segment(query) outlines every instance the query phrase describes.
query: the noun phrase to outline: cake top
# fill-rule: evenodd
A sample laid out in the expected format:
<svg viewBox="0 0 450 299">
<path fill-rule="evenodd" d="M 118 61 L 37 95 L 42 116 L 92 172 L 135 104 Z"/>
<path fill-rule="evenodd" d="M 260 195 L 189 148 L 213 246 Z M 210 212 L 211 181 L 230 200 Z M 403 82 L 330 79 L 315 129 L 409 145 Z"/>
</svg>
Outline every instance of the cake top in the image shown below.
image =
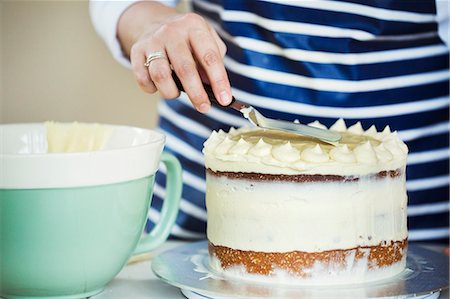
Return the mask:
<svg viewBox="0 0 450 299">
<path fill-rule="evenodd" d="M 214 171 L 267 173 L 272 174 L 318 174 L 359 175 L 374 174 L 382 171 L 404 169 L 408 150 L 404 142 L 400 140 L 396 132 L 392 132 L 388 126 L 379 133 L 374 125 L 365 131 L 359 121 L 348 129 L 343 119 L 339 119 L 330 129 L 339 132 L 342 136 L 341 142 L 334 144 L 329 144 L 313 138 L 280 131 L 251 128 L 232 129 L 227 133 L 221 130 L 213 132 L 204 145 L 205 166 Z M 324 126 L 317 121 L 308 125 L 320 128 L 328 129 Z"/>
</svg>

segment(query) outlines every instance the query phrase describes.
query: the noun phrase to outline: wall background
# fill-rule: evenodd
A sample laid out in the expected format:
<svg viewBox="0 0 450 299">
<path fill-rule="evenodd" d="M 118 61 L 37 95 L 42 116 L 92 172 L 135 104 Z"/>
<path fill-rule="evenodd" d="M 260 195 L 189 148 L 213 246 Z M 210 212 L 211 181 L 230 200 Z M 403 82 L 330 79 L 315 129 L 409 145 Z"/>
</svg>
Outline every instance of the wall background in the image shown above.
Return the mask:
<svg viewBox="0 0 450 299">
<path fill-rule="evenodd" d="M 155 126 L 157 120 L 156 109 L 158 95 L 150 95 L 142 92 L 134 81 L 131 71 L 120 66 L 111 56 L 102 41 L 96 34 L 90 21 L 87 1 L 0 1 L 0 123 L 23 122 L 37 122 L 49 120 L 62 121 L 77 121 L 132 125 L 149 128 Z M 182 3 L 183 9 L 187 3 Z"/>
</svg>

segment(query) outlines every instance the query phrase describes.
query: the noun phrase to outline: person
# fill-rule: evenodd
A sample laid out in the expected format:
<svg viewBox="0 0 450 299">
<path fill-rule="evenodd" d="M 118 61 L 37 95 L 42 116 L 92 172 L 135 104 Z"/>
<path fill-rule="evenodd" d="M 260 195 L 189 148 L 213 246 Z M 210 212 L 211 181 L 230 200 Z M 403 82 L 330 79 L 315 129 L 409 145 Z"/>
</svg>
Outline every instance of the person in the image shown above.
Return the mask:
<svg viewBox="0 0 450 299">
<path fill-rule="evenodd" d="M 159 102 L 159 127 L 167 137 L 166 149 L 176 155 L 182 162 L 184 186 L 180 213 L 172 233 L 177 238 L 203 238 L 206 229 L 204 165 L 201 152 L 203 142 L 213 130 L 247 125 L 246 120 L 233 111 L 210 106 L 202 82 L 210 83 L 218 101 L 225 106 L 233 96 L 254 106 L 268 117 L 308 123 L 318 120 L 329 127 L 339 118 L 344 118 L 349 126 L 360 120 L 365 130 L 374 123 L 379 130 L 388 125 L 407 143 L 410 151 L 407 170 L 408 212 L 409 240 L 429 240 L 449 242 L 449 49 L 445 42 L 448 35 L 448 8 L 445 1 L 402 1 L 355 0 L 335 1 L 324 0 L 310 1 L 266 0 L 192 0 L 193 12 L 179 13 L 174 9 L 175 0 L 160 1 L 90 2 L 90 11 L 94 26 L 118 61 L 132 70 L 141 89 L 149 93 L 158 92 L 164 99 L 179 99 Z M 164 194 L 165 172 L 163 168 L 156 177 L 155 194 L 146 229 L 151 229 L 158 216 Z M 172 78 L 172 71 L 178 75 L 186 92 L 181 95 Z"/>
</svg>

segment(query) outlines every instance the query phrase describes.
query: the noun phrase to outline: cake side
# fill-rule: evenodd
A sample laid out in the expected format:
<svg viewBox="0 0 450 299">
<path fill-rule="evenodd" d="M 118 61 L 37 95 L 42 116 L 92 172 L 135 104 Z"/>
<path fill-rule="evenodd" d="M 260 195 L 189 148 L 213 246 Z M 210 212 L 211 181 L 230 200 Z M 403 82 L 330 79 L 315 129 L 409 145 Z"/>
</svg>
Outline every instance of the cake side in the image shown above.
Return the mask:
<svg viewBox="0 0 450 299">
<path fill-rule="evenodd" d="M 337 249 L 348 249 L 360 246 L 374 246 L 392 241 L 401 241 L 407 238 L 407 200 L 404 173 L 395 177 L 362 176 L 340 181 L 295 181 L 242 179 L 218 174 L 207 171 L 206 203 L 208 220 L 207 237 L 213 244 L 241 250 L 263 252 L 289 252 L 293 251 L 314 252 Z M 258 179 L 265 178 L 268 174 L 261 174 Z"/>
</svg>

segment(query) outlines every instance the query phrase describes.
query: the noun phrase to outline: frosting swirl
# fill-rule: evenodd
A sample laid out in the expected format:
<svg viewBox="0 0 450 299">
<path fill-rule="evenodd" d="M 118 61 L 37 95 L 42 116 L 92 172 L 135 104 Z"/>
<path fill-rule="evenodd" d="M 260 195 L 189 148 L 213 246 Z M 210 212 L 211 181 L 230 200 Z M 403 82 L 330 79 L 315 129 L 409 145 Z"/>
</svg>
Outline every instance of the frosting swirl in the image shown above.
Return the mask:
<svg viewBox="0 0 450 299">
<path fill-rule="evenodd" d="M 381 132 L 377 132 L 376 127 L 372 126 L 365 131 L 359 121 L 347 129 L 344 120 L 340 119 L 329 129 L 341 132 L 342 138 L 338 144 L 329 144 L 313 138 L 280 131 L 268 130 L 257 128 L 246 128 L 232 129 L 227 133 L 220 130 L 216 133 L 215 130 L 204 144 L 205 163 L 207 168 L 217 171 L 249 172 L 282 174 L 322 174 L 361 175 L 375 173 L 382 171 L 399 169 L 405 166 L 408 149 L 396 132 L 391 132 L 389 125 Z M 322 128 L 326 127 L 317 121 L 310 124 L 315 127 Z"/>
<path fill-rule="evenodd" d="M 273 148 L 272 153 L 273 157 L 278 160 L 284 162 L 293 162 L 299 159 L 300 157 L 300 152 L 292 146 L 290 142 L 285 143 L 285 144 L 277 146 Z"/>
<path fill-rule="evenodd" d="M 338 162 L 349 163 L 353 163 L 357 160 L 356 159 L 353 153 L 354 152 L 351 152 L 346 144 L 342 145 L 339 145 L 336 147 L 330 150 L 330 157 L 334 160 Z"/>
<path fill-rule="evenodd" d="M 315 145 L 317 146 L 307 148 L 303 151 L 301 156 L 304 161 L 309 162 L 320 163 L 327 162 L 329 159 L 328 155 L 323 151 L 319 144 Z"/>
<path fill-rule="evenodd" d="M 242 137 L 235 145 L 230 148 L 229 153 L 238 155 L 242 155 L 246 154 L 251 147 L 250 143 L 246 142 Z"/>
</svg>

